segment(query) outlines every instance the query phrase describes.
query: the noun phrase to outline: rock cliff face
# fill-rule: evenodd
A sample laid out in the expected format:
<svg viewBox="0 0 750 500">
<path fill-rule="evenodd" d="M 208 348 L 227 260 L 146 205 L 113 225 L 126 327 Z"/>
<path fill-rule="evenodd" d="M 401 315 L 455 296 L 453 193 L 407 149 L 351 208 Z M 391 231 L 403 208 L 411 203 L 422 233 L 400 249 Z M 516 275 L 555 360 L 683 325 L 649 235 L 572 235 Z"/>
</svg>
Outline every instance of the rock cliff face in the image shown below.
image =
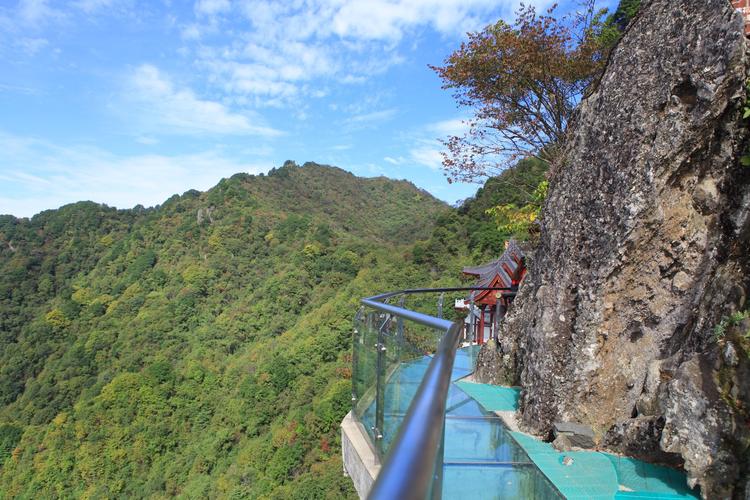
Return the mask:
<svg viewBox="0 0 750 500">
<path fill-rule="evenodd" d="M 704 497 L 744 497 L 748 470 L 749 400 L 748 355 L 725 338 L 718 341 L 713 329 L 728 314 L 744 308 L 749 284 L 750 212 L 750 169 L 738 161 L 747 148 L 747 124 L 742 118 L 748 64 L 742 18 L 727 0 L 647 0 L 613 53 L 596 92 L 583 101 L 567 145 L 566 158 L 553 175 L 543 215 L 541 240 L 499 344 L 488 344 L 481 356 L 494 365 L 479 368 L 482 376 L 521 384 L 523 423 L 529 430 L 545 435 L 558 419 L 592 425 L 600 446 L 651 460 L 685 466 L 691 485 L 699 484 Z M 736 351 L 734 357 L 724 355 L 728 345 Z"/>
</svg>

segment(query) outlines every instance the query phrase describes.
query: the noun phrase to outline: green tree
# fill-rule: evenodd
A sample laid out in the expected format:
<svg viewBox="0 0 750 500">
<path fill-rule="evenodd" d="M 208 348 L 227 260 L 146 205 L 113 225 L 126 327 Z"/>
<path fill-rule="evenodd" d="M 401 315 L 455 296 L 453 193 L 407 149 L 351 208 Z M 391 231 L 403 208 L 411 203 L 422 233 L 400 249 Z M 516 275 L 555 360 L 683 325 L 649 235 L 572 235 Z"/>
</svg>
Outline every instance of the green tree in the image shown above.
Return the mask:
<svg viewBox="0 0 750 500">
<path fill-rule="evenodd" d="M 525 240 L 530 237 L 541 210 L 542 204 L 547 195 L 548 187 L 548 181 L 544 180 L 537 187 L 528 203 L 522 206 L 511 203 L 504 204 L 493 207 L 487 210 L 487 214 L 492 216 L 495 220 L 500 230 L 511 235 L 515 238 Z"/>
<path fill-rule="evenodd" d="M 624 31 L 629 23 L 635 16 L 640 8 L 641 0 L 621 0 L 615 12 L 607 19 L 607 23 L 614 24 L 620 31 Z"/>
<path fill-rule="evenodd" d="M 20 440 L 23 433 L 23 429 L 17 426 L 10 424 L 0 424 L 0 467 L 5 459 L 9 457 Z"/>
<path fill-rule="evenodd" d="M 520 159 L 534 155 L 554 167 L 559 157 L 571 116 L 582 94 L 602 67 L 608 46 L 600 35 L 604 25 L 602 17 L 606 11 L 595 11 L 594 0 L 587 0 L 583 13 L 555 18 L 553 8 L 539 16 L 533 6 L 521 7 L 514 25 L 508 24 L 501 20 L 479 32 L 469 33 L 468 40 L 446 59 L 444 67 L 433 67 L 443 82 L 443 88 L 452 89 L 459 105 L 473 109 L 474 116 L 466 121 L 467 130 L 463 135 L 450 137 L 442 141 L 448 150 L 443 155 L 443 163 L 450 180 L 475 181 L 497 174 Z"/>
</svg>

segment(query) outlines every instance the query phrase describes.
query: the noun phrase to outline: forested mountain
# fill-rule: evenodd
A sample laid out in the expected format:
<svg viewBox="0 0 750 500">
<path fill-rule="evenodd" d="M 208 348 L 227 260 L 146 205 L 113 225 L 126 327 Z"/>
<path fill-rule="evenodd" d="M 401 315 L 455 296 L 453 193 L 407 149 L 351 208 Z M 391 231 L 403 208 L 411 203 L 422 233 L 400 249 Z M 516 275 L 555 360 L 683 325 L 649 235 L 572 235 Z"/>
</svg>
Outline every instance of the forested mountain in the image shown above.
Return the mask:
<svg viewBox="0 0 750 500">
<path fill-rule="evenodd" d="M 334 167 L 289 162 L 265 176 L 235 175 L 206 192 L 190 191 L 151 209 L 118 210 L 89 202 L 76 203 L 26 219 L 0 215 L 0 498 L 81 497 L 135 497 L 335 498 L 353 496 L 353 489 L 341 471 L 338 424 L 350 406 L 351 319 L 361 297 L 381 290 L 458 283 L 460 266 L 486 258 L 498 252 L 505 236 L 485 213 L 509 187 L 495 181 L 456 211 L 405 181 L 359 178 Z"/>
</svg>

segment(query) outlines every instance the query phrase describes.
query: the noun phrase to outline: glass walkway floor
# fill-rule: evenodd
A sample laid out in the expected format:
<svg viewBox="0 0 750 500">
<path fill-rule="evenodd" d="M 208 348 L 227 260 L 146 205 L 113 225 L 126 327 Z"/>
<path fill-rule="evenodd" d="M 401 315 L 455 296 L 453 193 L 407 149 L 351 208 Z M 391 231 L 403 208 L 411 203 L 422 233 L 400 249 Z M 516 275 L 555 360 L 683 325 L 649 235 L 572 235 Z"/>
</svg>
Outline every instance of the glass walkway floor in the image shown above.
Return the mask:
<svg viewBox="0 0 750 500">
<path fill-rule="evenodd" d="M 567 499 L 571 500 L 644 498 L 657 499 L 696 499 L 696 493 L 688 489 L 682 472 L 611 454 L 589 451 L 569 452 L 565 454 L 574 458 L 574 467 L 563 467 L 563 454 L 553 449 L 551 445 L 524 434 L 510 431 L 498 416 L 486 410 L 464 390 L 481 393 L 473 384 L 457 381 L 473 372 L 474 362 L 480 346 L 472 346 L 459 349 L 455 359 L 446 407 L 443 478 L 443 499 Z M 384 446 L 388 450 L 432 358 L 425 356 L 398 365 L 390 374 L 385 385 Z M 374 401 L 362 415 L 363 424 L 374 426 L 375 414 Z"/>
<path fill-rule="evenodd" d="M 443 487 L 443 499 L 506 499 L 513 498 L 554 499 L 563 498 L 512 437 L 502 420 L 493 413 L 486 411 L 472 398 L 453 383 L 447 397 L 444 450 Z M 430 356 L 403 363 L 389 376 L 385 389 L 385 446 L 389 447 L 388 437 L 396 434 L 396 427 L 401 422 L 429 364 Z M 459 349 L 453 367 L 453 382 L 472 372 L 479 345 Z M 374 425 L 375 412 L 373 403 L 361 417 L 366 426 Z"/>
</svg>

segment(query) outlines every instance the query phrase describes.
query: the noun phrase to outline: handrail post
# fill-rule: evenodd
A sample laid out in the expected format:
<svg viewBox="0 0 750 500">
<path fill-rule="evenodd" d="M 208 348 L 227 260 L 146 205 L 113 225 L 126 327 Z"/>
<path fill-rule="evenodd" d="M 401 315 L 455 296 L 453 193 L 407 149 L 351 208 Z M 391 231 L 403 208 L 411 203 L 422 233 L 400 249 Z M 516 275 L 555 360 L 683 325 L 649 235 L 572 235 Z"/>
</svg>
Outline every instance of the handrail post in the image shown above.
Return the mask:
<svg viewBox="0 0 750 500">
<path fill-rule="evenodd" d="M 363 342 L 362 341 L 363 318 L 365 315 L 365 306 L 360 306 L 355 315 L 353 326 L 352 362 L 352 395 L 351 399 L 352 405 L 352 410 L 355 411 L 358 399 L 355 390 L 354 382 L 356 375 L 355 371 L 359 361 L 359 350 L 356 345 Z"/>
<path fill-rule="evenodd" d="M 401 347 L 401 345 L 404 341 L 404 320 L 402 316 L 398 316 L 397 321 L 397 336 L 399 347 Z M 405 296 L 403 296 L 399 302 L 399 307 L 404 308 Z"/>
</svg>

